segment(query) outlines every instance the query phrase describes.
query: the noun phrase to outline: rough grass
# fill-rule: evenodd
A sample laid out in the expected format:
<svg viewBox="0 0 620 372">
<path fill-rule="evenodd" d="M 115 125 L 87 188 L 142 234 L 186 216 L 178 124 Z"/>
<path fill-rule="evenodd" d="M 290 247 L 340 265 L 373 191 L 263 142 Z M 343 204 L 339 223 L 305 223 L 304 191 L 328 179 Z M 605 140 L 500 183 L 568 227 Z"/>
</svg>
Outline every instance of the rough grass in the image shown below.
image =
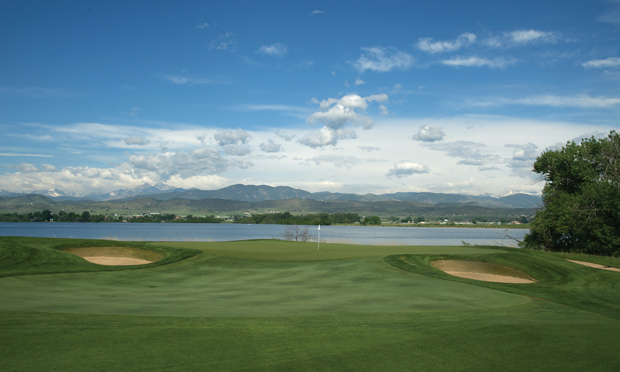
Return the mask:
<svg viewBox="0 0 620 372">
<path fill-rule="evenodd" d="M 321 251 L 313 244 L 272 241 L 253 241 L 214 243 L 126 243 L 131 246 L 163 253 L 165 262 L 141 267 L 107 268 L 72 259 L 61 248 L 111 245 L 109 241 L 84 241 L 58 239 L 0 238 L 0 355 L 0 371 L 88 370 L 93 371 L 278 371 L 501 371 L 617 371 L 620 367 L 620 357 L 616 351 L 620 345 L 620 274 L 573 264 L 560 255 L 514 249 L 475 247 L 383 247 L 321 244 Z M 435 259 L 454 259 L 490 262 L 517 269 L 535 278 L 540 282 L 524 285 L 490 283 L 452 277 L 429 265 Z"/>
</svg>

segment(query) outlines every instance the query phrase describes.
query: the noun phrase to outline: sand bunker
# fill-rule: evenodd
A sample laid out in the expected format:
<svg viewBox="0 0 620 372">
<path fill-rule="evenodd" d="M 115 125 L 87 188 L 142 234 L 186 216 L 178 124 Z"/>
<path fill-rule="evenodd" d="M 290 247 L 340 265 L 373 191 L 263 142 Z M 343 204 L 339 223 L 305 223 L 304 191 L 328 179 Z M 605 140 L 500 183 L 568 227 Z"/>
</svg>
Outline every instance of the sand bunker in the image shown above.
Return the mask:
<svg viewBox="0 0 620 372">
<path fill-rule="evenodd" d="M 128 265 L 141 265 L 151 263 L 160 260 L 163 256 L 150 251 L 132 248 L 120 247 L 90 247 L 88 248 L 78 248 L 66 249 L 64 251 L 75 255 L 81 257 L 90 262 L 101 265 L 119 266 Z"/>
<path fill-rule="evenodd" d="M 146 264 L 154 262 L 140 259 L 129 258 L 123 257 L 115 257 L 96 256 L 92 257 L 82 257 L 90 262 L 101 265 L 119 266 L 126 265 L 139 265 Z"/>
<path fill-rule="evenodd" d="M 506 283 L 534 283 L 536 280 L 521 272 L 501 265 L 491 263 L 470 261 L 454 260 L 439 260 L 430 263 L 435 267 L 451 275 L 470 279 L 493 282 Z"/>
<path fill-rule="evenodd" d="M 595 268 L 613 271 L 620 272 L 620 270 L 619 268 L 611 267 L 593 263 L 580 261 L 574 260 L 568 260 L 571 261 L 571 262 L 590 267 Z"/>
</svg>

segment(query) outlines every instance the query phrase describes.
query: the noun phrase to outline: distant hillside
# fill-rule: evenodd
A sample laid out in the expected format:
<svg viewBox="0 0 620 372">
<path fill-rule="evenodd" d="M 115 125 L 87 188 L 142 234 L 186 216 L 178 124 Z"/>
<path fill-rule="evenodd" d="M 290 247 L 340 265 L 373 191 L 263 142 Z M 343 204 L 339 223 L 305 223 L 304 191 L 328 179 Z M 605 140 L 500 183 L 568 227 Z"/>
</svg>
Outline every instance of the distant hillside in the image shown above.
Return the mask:
<svg viewBox="0 0 620 372">
<path fill-rule="evenodd" d="M 404 217 L 409 216 L 416 217 L 421 216 L 431 218 L 465 219 L 512 220 L 524 215 L 529 218 L 534 215 L 535 209 L 527 208 L 486 207 L 469 204 L 440 204 L 434 205 L 415 202 L 393 200 L 372 202 L 339 200 L 325 201 L 310 199 L 288 199 L 254 202 L 218 199 L 175 199 L 159 200 L 151 197 L 120 200 L 69 202 L 38 195 L 13 197 L 0 197 L 0 213 L 17 213 L 21 214 L 40 211 L 48 209 L 55 213 L 62 211 L 80 213 L 87 210 L 92 214 L 117 215 L 132 215 L 153 213 L 202 216 L 209 215 L 223 216 L 278 212 L 290 212 L 294 214 L 327 213 L 356 213 L 360 215 L 377 215 L 382 217 L 397 216 Z"/>
<path fill-rule="evenodd" d="M 58 203 L 53 199 L 46 196 L 31 194 L 26 195 L 8 196 L 0 196 L 0 211 L 3 213 L 24 213 L 43 210 L 52 208 Z"/>
<path fill-rule="evenodd" d="M 172 192 L 163 192 L 151 194 L 148 196 L 159 200 L 180 199 L 190 199 L 194 200 L 207 199 L 218 199 L 254 202 L 273 200 L 298 199 L 307 199 L 323 201 L 357 201 L 366 202 L 389 201 L 393 200 L 415 202 L 433 205 L 448 204 L 470 204 L 487 207 L 530 208 L 537 208 L 541 203 L 541 196 L 522 194 L 516 194 L 504 197 L 478 196 L 459 194 L 425 193 L 410 193 L 404 192 L 388 194 L 367 194 L 363 195 L 342 193 L 320 192 L 315 193 L 284 186 L 273 187 L 264 185 L 258 186 L 238 184 L 230 186 L 217 190 L 176 190 Z M 131 198 L 140 198 L 144 195 L 137 195 Z"/>
<path fill-rule="evenodd" d="M 89 197 L 95 200 L 114 200 L 135 197 L 142 197 L 152 195 L 167 193 L 171 193 L 182 191 L 188 191 L 180 188 L 174 188 L 161 183 L 159 183 L 154 185 L 146 184 L 131 188 L 118 190 L 105 194 L 99 195 L 93 195 Z"/>
<path fill-rule="evenodd" d="M 531 195 L 518 193 L 498 198 L 500 201 L 507 206 L 518 208 L 538 208 L 542 207 L 542 200 L 541 196 L 537 195 Z"/>
<path fill-rule="evenodd" d="M 538 208 L 541 203 L 541 197 L 535 195 L 517 194 L 501 197 L 495 197 L 486 195 L 476 196 L 460 194 L 424 193 L 402 193 L 387 194 L 381 195 L 384 197 L 389 197 L 396 200 L 409 201 L 414 201 L 433 205 L 448 204 L 472 204 L 481 206 L 492 207 L 532 208 Z"/>
<path fill-rule="evenodd" d="M 230 186 L 217 190 L 188 190 L 153 194 L 152 197 L 161 200 L 175 199 L 176 198 L 197 200 L 204 199 L 217 199 L 256 202 L 270 200 L 297 199 L 311 199 L 311 193 L 309 192 L 284 186 L 273 187 L 264 185 L 259 186 L 238 184 Z"/>
<path fill-rule="evenodd" d="M 383 216 L 436 215 L 477 215 L 481 216 L 514 215 L 531 215 L 541 204 L 540 196 L 517 194 L 501 197 L 432 193 L 408 193 L 404 192 L 380 195 L 370 194 L 363 195 L 325 192 L 312 193 L 302 190 L 284 186 L 276 187 L 266 186 L 234 185 L 217 190 L 196 190 L 170 189 L 164 185 L 154 186 L 144 185 L 140 187 L 106 194 L 107 200 L 101 200 L 101 196 L 77 198 L 64 196 L 54 197 L 30 194 L 20 194 L 9 196 L 0 196 L 0 213 L 26 213 L 48 209 L 56 211 L 61 210 L 80 212 L 87 210 L 105 214 L 166 213 L 203 215 L 242 213 L 254 211 L 288 211 L 294 213 L 318 213 L 351 212 L 363 215 L 374 214 Z"/>
</svg>

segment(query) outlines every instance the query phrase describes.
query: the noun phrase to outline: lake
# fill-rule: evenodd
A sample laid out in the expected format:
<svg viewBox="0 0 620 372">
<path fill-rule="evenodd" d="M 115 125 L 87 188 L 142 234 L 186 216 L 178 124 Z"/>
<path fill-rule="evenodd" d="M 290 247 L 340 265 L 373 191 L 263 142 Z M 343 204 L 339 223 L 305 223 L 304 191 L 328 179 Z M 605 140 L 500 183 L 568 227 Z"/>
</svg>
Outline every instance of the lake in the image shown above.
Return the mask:
<svg viewBox="0 0 620 372">
<path fill-rule="evenodd" d="M 128 241 L 199 241 L 206 242 L 282 238 L 282 233 L 290 226 L 282 225 L 207 224 L 165 223 L 0 223 L 0 236 L 47 237 L 101 239 Z M 368 226 L 320 226 L 320 242 L 374 245 L 461 245 L 465 243 L 475 245 L 499 245 L 517 247 L 517 240 L 521 241 L 529 230 L 525 229 L 475 228 L 451 228 Z M 316 238 L 319 232 L 316 226 L 308 226 L 310 233 Z"/>
</svg>

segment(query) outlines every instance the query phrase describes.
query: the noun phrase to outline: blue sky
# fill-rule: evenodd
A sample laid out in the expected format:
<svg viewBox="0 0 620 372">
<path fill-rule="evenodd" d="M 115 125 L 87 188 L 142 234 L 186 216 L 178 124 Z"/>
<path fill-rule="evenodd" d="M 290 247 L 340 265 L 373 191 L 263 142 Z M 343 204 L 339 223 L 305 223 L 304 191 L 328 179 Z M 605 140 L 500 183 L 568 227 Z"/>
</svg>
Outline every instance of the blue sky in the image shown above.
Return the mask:
<svg viewBox="0 0 620 372">
<path fill-rule="evenodd" d="M 0 189 L 19 192 L 58 189 L 79 195 L 159 183 L 186 188 L 215 189 L 238 183 L 292 186 L 310 191 L 369 193 L 420 191 L 477 194 L 539 193 L 544 185 L 529 171 L 539 153 L 578 138 L 603 135 L 620 127 L 620 1 L 386 1 L 238 1 L 216 2 L 192 1 L 3 1 L 0 7 Z"/>
</svg>

